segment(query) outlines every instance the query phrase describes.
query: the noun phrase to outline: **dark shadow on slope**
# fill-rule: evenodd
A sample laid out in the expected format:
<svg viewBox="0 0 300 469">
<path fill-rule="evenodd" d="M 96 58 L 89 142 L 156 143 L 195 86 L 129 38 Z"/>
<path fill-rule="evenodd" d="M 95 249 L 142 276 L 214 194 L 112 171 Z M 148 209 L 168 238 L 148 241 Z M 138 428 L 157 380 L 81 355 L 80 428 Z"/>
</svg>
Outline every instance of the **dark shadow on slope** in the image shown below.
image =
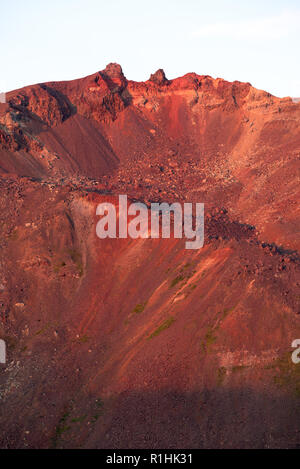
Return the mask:
<svg viewBox="0 0 300 469">
<path fill-rule="evenodd" d="M 44 90 L 48 92 L 57 102 L 60 111 L 62 115 L 62 122 L 63 122 L 67 119 L 73 115 L 77 114 L 77 109 L 75 105 L 71 103 L 69 99 L 62 93 L 56 89 L 53 88 L 45 84 L 40 84 L 40 87 Z"/>
<path fill-rule="evenodd" d="M 135 392 L 125 393 L 119 396 L 109 423 L 104 434 L 101 430 L 101 422 L 99 422 L 87 446 L 101 448 L 148 448 L 152 449 L 201 448 L 300 448 L 300 436 L 299 432 L 300 414 L 299 399 L 288 397 L 263 394 L 248 388 L 240 389 L 219 388 L 200 392 L 185 394 L 174 391 L 158 391 L 154 393 L 143 393 Z"/>
</svg>

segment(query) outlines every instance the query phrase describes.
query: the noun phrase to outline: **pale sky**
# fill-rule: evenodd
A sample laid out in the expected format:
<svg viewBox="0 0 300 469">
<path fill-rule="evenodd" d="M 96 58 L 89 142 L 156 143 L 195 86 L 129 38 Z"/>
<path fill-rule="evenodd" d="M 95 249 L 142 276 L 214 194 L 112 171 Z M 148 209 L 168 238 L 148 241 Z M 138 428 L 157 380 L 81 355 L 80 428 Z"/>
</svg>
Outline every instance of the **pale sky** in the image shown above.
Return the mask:
<svg viewBox="0 0 300 469">
<path fill-rule="evenodd" d="M 224 78 L 230 81 L 237 80 L 249 82 L 254 86 L 281 97 L 285 96 L 300 97 L 300 0 L 294 0 L 160 0 L 52 0 L 47 2 L 39 0 L 0 0 L 0 43 L 1 47 L 0 76 L 0 91 L 7 91 L 31 84 L 48 81 L 73 79 L 91 74 L 104 68 L 108 62 L 119 62 L 127 78 L 138 81 L 148 79 L 151 73 L 162 67 L 169 79 L 193 72 Z"/>
</svg>

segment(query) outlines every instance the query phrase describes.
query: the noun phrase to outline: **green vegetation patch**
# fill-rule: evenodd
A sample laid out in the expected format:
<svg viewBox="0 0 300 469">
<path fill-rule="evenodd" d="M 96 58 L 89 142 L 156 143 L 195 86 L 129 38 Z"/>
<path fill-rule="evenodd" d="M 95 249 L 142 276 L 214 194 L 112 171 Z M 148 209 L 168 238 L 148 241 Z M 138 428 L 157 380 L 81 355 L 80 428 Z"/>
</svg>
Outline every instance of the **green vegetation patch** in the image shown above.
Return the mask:
<svg viewBox="0 0 300 469">
<path fill-rule="evenodd" d="M 203 340 L 202 344 L 202 348 L 204 352 L 208 352 L 217 339 L 217 335 L 216 335 L 218 331 L 219 330 L 223 320 L 227 317 L 227 315 L 235 309 L 235 307 L 229 309 L 227 308 L 222 311 L 218 312 L 215 318 L 215 322 L 213 326 L 209 326 Z"/>
<path fill-rule="evenodd" d="M 73 262 L 76 266 L 78 270 L 80 277 L 83 275 L 83 270 L 82 257 L 79 251 L 75 249 L 69 249 L 68 252 Z"/>
<path fill-rule="evenodd" d="M 98 398 L 90 404 L 90 408 L 87 414 L 81 415 L 72 415 L 74 411 L 72 400 L 70 405 L 66 408 L 55 429 L 54 435 L 51 441 L 53 449 L 57 448 L 63 444 L 63 438 L 64 434 L 70 431 L 71 432 L 70 439 L 74 437 L 73 436 L 72 432 L 79 431 L 82 425 L 91 424 L 89 423 L 95 424 L 99 418 L 104 412 L 104 403 L 102 399 Z"/>
<path fill-rule="evenodd" d="M 81 344 L 86 343 L 89 341 L 89 337 L 86 335 L 82 335 L 84 336 L 79 336 L 81 337 L 77 338 L 77 342 Z"/>
<path fill-rule="evenodd" d="M 207 350 L 212 346 L 210 345 L 212 345 L 216 342 L 217 338 L 214 332 L 214 329 L 210 326 L 207 331 L 205 335 L 203 345 L 206 351 Z"/>
<path fill-rule="evenodd" d="M 143 312 L 147 304 L 147 301 L 143 302 L 145 303 L 137 304 L 133 310 L 133 313 L 139 314 Z"/>
<path fill-rule="evenodd" d="M 71 423 L 80 423 L 84 422 L 84 421 L 87 417 L 88 416 L 84 415 L 83 416 L 75 418 L 73 418 L 71 419 Z"/>
<path fill-rule="evenodd" d="M 60 419 L 58 424 L 55 429 L 55 434 L 52 440 L 52 444 L 53 448 L 56 448 L 58 444 L 60 439 L 65 432 L 69 431 L 71 427 L 68 424 L 67 426 L 67 421 L 70 415 L 70 414 L 69 410 L 67 413 L 66 411 Z"/>
<path fill-rule="evenodd" d="M 60 269 L 66 266 L 66 263 L 63 261 L 61 261 L 54 265 L 53 269 L 55 273 L 59 273 Z"/>
<path fill-rule="evenodd" d="M 92 417 L 92 423 L 95 423 L 103 413 L 104 411 L 104 403 L 101 398 L 97 398 L 95 402 L 96 408 L 96 412 Z"/>
<path fill-rule="evenodd" d="M 220 367 L 219 369 L 218 367 L 217 378 L 217 385 L 220 386 L 222 385 L 226 375 L 226 368 L 224 367 Z"/>
<path fill-rule="evenodd" d="M 273 378 L 276 385 L 281 388 L 287 390 L 296 397 L 300 397 L 300 364 L 293 364 L 291 357 L 291 353 L 286 353 L 283 357 L 276 360 L 273 365 L 269 366 L 269 369 L 273 369 L 277 371 Z"/>
<path fill-rule="evenodd" d="M 237 373 L 242 371 L 250 367 L 246 365 L 235 365 L 237 366 L 233 366 L 231 370 L 233 374 L 234 373 Z"/>
<path fill-rule="evenodd" d="M 178 283 L 182 282 L 185 278 L 184 275 L 178 275 L 178 276 L 174 278 L 171 282 L 170 287 L 171 288 L 175 287 Z"/>
<path fill-rule="evenodd" d="M 191 262 L 188 262 L 180 268 L 177 272 L 177 276 L 171 281 L 169 288 L 173 288 L 174 287 L 181 282 L 185 281 L 186 283 L 196 272 L 196 270 L 192 270 L 195 268 L 195 262 L 189 263 Z"/>
<path fill-rule="evenodd" d="M 167 329 L 174 323 L 175 319 L 175 318 L 171 316 L 160 325 L 148 338 L 148 340 L 149 340 L 157 336 L 162 332 Z"/>
</svg>

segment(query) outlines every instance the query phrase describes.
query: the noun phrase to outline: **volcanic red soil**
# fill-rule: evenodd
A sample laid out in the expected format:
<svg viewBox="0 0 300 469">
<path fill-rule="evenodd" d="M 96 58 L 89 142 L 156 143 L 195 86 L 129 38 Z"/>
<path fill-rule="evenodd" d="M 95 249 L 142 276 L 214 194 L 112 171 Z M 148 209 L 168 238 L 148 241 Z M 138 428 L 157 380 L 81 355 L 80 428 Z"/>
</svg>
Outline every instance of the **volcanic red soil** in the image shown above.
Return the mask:
<svg viewBox="0 0 300 469">
<path fill-rule="evenodd" d="M 292 340 L 300 338 L 299 207 L 300 104 L 290 98 L 280 99 L 252 87 L 249 83 L 231 82 L 191 73 L 170 81 L 160 69 L 145 82 L 127 81 L 119 64 L 110 64 L 102 71 L 82 79 L 33 85 L 7 94 L 7 104 L 0 104 L 0 337 L 7 343 L 7 363 L 0 366 L 0 448 L 300 448 L 300 366 L 291 362 Z M 202 250 L 185 250 L 185 239 L 99 239 L 96 235 L 96 206 L 103 201 L 117 203 L 119 193 L 142 202 L 205 202 L 205 241 Z"/>
</svg>

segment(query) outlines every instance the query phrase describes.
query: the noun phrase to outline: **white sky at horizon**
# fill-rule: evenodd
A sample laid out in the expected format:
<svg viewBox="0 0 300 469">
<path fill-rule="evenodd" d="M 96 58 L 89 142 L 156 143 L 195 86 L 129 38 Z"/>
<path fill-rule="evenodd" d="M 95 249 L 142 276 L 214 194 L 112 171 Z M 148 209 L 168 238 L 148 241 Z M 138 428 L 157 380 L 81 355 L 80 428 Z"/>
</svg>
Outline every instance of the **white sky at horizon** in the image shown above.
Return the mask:
<svg viewBox="0 0 300 469">
<path fill-rule="evenodd" d="M 109 61 L 120 63 L 127 78 L 138 81 L 144 81 L 159 68 L 163 68 L 168 78 L 174 78 L 192 72 L 223 78 L 230 81 L 238 80 L 248 82 L 257 88 L 264 89 L 277 96 L 300 97 L 300 67 L 299 58 L 300 36 L 300 0 L 251 0 L 215 0 L 211 2 L 199 0 L 109 0 L 53 0 L 47 3 L 36 0 L 5 2 L 0 0 L 0 38 L 1 50 L 0 73 L 0 91 L 7 91 L 40 82 L 66 80 L 82 77 L 103 69 Z"/>
</svg>

